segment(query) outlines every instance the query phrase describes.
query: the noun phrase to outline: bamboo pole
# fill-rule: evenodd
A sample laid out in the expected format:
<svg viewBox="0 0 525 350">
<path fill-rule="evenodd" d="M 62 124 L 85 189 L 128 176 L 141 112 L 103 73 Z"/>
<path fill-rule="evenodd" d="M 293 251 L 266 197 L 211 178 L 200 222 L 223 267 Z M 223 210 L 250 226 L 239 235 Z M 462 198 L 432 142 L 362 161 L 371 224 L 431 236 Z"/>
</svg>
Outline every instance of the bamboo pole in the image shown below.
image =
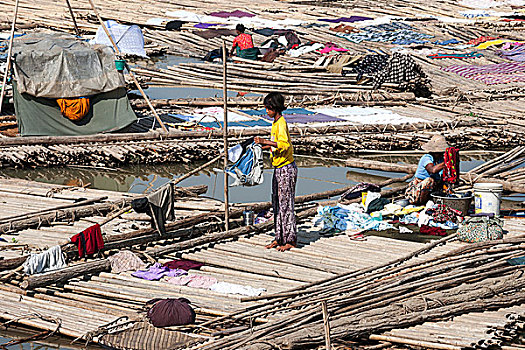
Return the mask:
<svg viewBox="0 0 525 350">
<path fill-rule="evenodd" d="M 160 118 L 156 111 L 151 102 L 143 90 L 136 78 L 134 74 L 126 63 L 126 67 L 128 70 L 130 76 L 141 94 L 148 104 L 155 118 L 159 123 L 162 129 L 166 133 L 168 133 L 168 130 Z M 105 24 L 99 14 L 93 2 L 93 0 L 89 0 L 90 5 L 98 19 L 101 25 L 115 50 L 117 57 L 121 57 L 121 53 L 117 45 L 108 30 Z"/>
<path fill-rule="evenodd" d="M 76 19 L 75 19 L 73 11 L 69 0 L 66 0 L 66 3 L 68 7 L 73 23 L 74 27 L 77 37 L 80 37 L 80 32 L 77 25 Z"/>
<path fill-rule="evenodd" d="M 2 112 L 3 100 L 5 96 L 5 92 L 7 81 L 11 66 L 11 60 L 12 50 L 14 35 L 15 27 L 18 13 L 19 1 L 20 0 L 16 0 L 15 7 L 10 36 L 6 67 L 5 69 L 3 81 L 2 88 L 0 96 L 0 113 Z"/>
<path fill-rule="evenodd" d="M 330 327 L 328 309 L 326 300 L 321 301 L 321 306 L 323 317 L 323 322 L 325 333 L 325 346 L 326 350 L 330 350 L 332 349 L 331 345 L 330 332 Z"/>
<path fill-rule="evenodd" d="M 224 121 L 223 130 L 224 152 L 224 168 L 226 169 L 228 162 L 228 121 L 227 117 L 228 113 L 227 108 L 227 57 L 226 44 L 223 39 L 222 46 L 223 70 L 223 99 Z M 229 229 L 229 202 L 228 179 L 228 175 L 225 170 L 224 175 L 224 201 L 225 223 L 225 230 L 228 231 Z"/>
</svg>

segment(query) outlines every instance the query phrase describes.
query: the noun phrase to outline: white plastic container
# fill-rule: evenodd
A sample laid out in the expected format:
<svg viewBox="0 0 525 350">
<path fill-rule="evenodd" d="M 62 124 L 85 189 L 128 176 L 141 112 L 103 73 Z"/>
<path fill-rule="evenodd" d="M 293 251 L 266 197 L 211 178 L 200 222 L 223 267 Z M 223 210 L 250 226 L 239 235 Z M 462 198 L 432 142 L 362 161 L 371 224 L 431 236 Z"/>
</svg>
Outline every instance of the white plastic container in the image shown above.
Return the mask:
<svg viewBox="0 0 525 350">
<path fill-rule="evenodd" d="M 501 198 L 503 190 L 503 185 L 496 183 L 475 183 L 474 186 L 475 208 L 475 213 L 494 213 L 496 216 L 500 214 L 500 210 Z"/>
</svg>

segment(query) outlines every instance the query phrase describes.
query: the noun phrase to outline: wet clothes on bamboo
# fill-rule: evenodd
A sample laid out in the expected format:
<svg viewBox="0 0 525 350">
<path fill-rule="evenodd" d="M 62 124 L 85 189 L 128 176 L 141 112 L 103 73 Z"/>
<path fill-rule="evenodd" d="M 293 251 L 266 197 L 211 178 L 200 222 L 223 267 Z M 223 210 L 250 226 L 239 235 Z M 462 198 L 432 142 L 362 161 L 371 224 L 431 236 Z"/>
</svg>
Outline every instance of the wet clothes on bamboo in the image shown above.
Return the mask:
<svg viewBox="0 0 525 350">
<path fill-rule="evenodd" d="M 218 282 L 216 278 L 210 276 L 198 275 L 182 275 L 184 276 L 174 277 L 169 279 L 168 282 L 169 283 L 177 285 L 186 286 L 194 288 L 199 288 L 208 289 L 212 286 Z"/>
<path fill-rule="evenodd" d="M 143 198 L 134 199 L 131 204 L 134 210 L 139 213 L 145 213 L 152 217 L 152 228 L 157 229 L 162 234 L 166 233 L 165 225 L 166 221 L 171 221 L 175 219 L 174 198 L 174 187 L 173 183 L 169 183 L 153 193 Z"/>
<path fill-rule="evenodd" d="M 71 242 L 77 245 L 78 249 L 78 253 L 80 258 L 84 257 L 86 255 L 90 255 L 95 253 L 104 248 L 104 241 L 101 232 L 101 228 L 99 224 L 96 224 L 71 237 Z"/>
<path fill-rule="evenodd" d="M 131 271 L 142 270 L 146 268 L 146 264 L 134 253 L 128 250 L 124 250 L 119 252 L 116 254 L 108 258 L 111 264 L 111 273 L 119 273 L 127 271 Z"/>
<path fill-rule="evenodd" d="M 372 76 L 381 71 L 386 67 L 389 59 L 389 55 L 381 55 L 376 54 L 372 55 L 368 55 L 358 62 L 352 66 L 352 72 L 357 74 L 357 81 L 361 80 L 364 75 L 370 75 Z"/>
<path fill-rule="evenodd" d="M 262 184 L 264 179 L 263 174 L 264 167 L 263 166 L 263 160 L 262 147 L 258 144 L 252 142 L 251 144 L 247 146 L 234 164 L 226 169 L 226 173 L 236 180 L 229 186 L 252 186 Z"/>
<path fill-rule="evenodd" d="M 227 294 L 236 294 L 248 296 L 258 296 L 267 290 L 263 288 L 256 288 L 249 286 L 234 284 L 226 282 L 218 282 L 210 287 L 210 290 L 220 293 Z"/>
<path fill-rule="evenodd" d="M 192 324 L 195 322 L 196 313 L 190 305 L 190 301 L 184 298 L 170 299 L 155 299 L 151 300 L 146 303 L 146 308 L 149 308 L 147 315 L 152 325 L 156 327 L 165 327 Z"/>
<path fill-rule="evenodd" d="M 31 254 L 24 263 L 23 266 L 24 273 L 30 275 L 39 273 L 46 272 L 66 267 L 66 265 L 62 251 L 60 246 L 56 245 L 43 252 L 35 254 L 36 253 L 31 253 Z"/>
<path fill-rule="evenodd" d="M 163 266 L 159 263 L 155 263 L 155 264 L 151 266 L 148 270 L 140 270 L 133 273 L 132 272 L 132 276 L 148 280 L 160 280 L 163 276 L 170 277 L 175 277 L 187 274 L 187 271 L 180 269 L 171 269 L 165 266 Z"/>
<path fill-rule="evenodd" d="M 180 260 L 175 260 L 164 263 L 163 266 L 167 267 L 171 269 L 181 269 L 187 271 L 191 269 L 200 269 L 200 267 L 204 266 L 204 264 L 196 261 L 183 259 L 178 259 Z"/>
</svg>

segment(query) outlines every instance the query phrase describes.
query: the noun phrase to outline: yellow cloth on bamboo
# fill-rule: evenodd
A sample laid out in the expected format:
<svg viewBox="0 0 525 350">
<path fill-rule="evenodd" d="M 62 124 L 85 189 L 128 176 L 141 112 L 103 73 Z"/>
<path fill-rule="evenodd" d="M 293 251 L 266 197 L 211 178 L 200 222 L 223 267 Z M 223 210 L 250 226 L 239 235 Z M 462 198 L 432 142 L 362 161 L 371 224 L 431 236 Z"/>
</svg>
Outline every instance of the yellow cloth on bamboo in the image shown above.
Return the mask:
<svg viewBox="0 0 525 350">
<path fill-rule="evenodd" d="M 60 108 L 62 115 L 70 120 L 74 121 L 78 121 L 82 119 L 89 111 L 90 107 L 90 103 L 89 98 L 65 98 L 63 99 L 58 99 L 56 100 Z"/>
<path fill-rule="evenodd" d="M 498 45 L 509 42 L 524 43 L 524 41 L 520 41 L 504 39 L 499 39 L 495 40 L 487 41 L 483 43 L 482 43 L 475 47 L 475 49 L 486 49 L 491 46 Z"/>
<path fill-rule="evenodd" d="M 293 147 L 290 140 L 289 132 L 286 120 L 282 115 L 278 120 L 272 123 L 271 134 L 271 140 L 277 142 L 277 148 L 272 147 L 272 165 L 277 168 L 280 168 L 286 165 L 290 164 L 294 161 L 293 154 Z"/>
</svg>

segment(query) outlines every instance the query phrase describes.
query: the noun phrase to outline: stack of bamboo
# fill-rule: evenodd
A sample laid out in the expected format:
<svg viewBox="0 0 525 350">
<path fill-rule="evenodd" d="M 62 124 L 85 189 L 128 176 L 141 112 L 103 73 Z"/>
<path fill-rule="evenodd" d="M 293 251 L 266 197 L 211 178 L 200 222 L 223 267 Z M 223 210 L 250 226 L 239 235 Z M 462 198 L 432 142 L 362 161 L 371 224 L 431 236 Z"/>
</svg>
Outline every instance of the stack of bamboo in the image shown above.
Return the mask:
<svg viewBox="0 0 525 350">
<path fill-rule="evenodd" d="M 325 342 L 325 337 L 340 340 L 357 340 L 377 332 L 438 320 L 473 311 L 495 309 L 525 302 L 525 278 L 523 266 L 509 266 L 507 259 L 522 255 L 520 246 L 525 242 L 525 235 L 513 238 L 470 245 L 439 256 L 415 261 L 408 261 L 422 251 L 381 266 L 351 273 L 347 273 L 283 293 L 245 300 L 267 299 L 267 303 L 250 307 L 225 317 L 210 321 L 209 325 L 217 326 L 223 324 L 226 329 L 230 328 L 233 334 L 202 347 L 207 350 L 243 348 L 269 349 L 283 347 L 294 349 L 318 346 Z M 249 327 L 250 320 L 270 315 L 283 315 L 273 321 L 253 327 Z M 330 317 L 330 328 L 326 328 L 321 307 L 322 302 L 327 304 Z M 435 242 L 433 246 L 452 240 L 451 236 Z"/>
</svg>

